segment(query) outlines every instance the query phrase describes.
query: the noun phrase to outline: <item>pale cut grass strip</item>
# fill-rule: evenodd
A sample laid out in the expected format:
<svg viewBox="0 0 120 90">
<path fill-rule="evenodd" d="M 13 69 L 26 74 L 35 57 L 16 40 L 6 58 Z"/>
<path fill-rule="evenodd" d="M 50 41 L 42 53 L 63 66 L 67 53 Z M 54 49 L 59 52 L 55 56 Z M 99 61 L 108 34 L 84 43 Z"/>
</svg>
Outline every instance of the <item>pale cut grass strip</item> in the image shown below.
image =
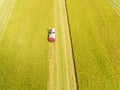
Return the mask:
<svg viewBox="0 0 120 90">
<path fill-rule="evenodd" d="M 1 21 L 0 28 L 0 43 L 2 39 L 5 32 L 5 30 L 9 21 L 10 17 L 12 13 L 13 8 L 15 3 L 15 0 L 9 0 L 9 2 L 7 2 L 7 4 L 3 12 L 3 13 L 0 18 L 0 23 Z"/>
</svg>

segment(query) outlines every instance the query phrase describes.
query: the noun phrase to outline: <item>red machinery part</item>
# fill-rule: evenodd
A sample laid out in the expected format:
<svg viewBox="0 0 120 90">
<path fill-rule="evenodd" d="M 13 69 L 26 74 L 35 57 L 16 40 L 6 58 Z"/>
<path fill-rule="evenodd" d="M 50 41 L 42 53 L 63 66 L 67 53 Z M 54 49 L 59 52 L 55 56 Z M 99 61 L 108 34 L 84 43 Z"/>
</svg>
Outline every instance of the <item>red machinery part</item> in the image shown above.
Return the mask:
<svg viewBox="0 0 120 90">
<path fill-rule="evenodd" d="M 55 42 L 55 39 L 53 38 L 49 38 L 50 43 L 51 42 Z"/>
</svg>

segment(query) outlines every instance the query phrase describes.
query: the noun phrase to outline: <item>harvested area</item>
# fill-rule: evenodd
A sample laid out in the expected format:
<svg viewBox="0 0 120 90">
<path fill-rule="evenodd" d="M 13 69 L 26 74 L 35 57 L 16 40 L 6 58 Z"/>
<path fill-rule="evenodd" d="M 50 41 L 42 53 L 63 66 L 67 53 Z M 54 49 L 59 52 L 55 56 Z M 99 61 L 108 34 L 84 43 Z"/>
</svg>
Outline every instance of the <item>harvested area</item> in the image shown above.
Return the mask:
<svg viewBox="0 0 120 90">
<path fill-rule="evenodd" d="M 75 77 L 74 66 L 72 54 L 71 47 L 69 32 L 67 17 L 66 13 L 65 0 L 54 0 L 54 26 L 56 29 L 56 39 L 55 43 L 50 43 L 49 46 L 49 53 L 50 67 L 49 66 L 50 74 L 49 86 L 48 90 L 77 90 Z"/>
</svg>

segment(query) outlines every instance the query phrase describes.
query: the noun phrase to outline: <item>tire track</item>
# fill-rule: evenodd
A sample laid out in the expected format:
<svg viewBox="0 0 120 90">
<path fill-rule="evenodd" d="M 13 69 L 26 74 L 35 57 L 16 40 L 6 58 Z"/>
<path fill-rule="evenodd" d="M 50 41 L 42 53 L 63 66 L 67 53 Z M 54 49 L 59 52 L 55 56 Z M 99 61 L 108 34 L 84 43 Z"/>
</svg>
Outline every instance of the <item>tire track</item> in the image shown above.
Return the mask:
<svg viewBox="0 0 120 90">
<path fill-rule="evenodd" d="M 65 34 L 67 39 L 66 40 L 66 44 L 67 46 L 65 47 L 69 47 L 67 49 L 67 56 L 69 56 L 67 60 L 68 60 L 67 63 L 70 63 L 69 68 L 69 73 L 70 79 L 71 81 L 69 82 L 71 82 L 70 85 L 71 90 L 77 90 L 77 84 L 75 74 L 75 70 L 73 56 L 72 48 L 71 44 L 72 44 L 70 36 L 70 32 L 69 28 L 70 30 L 69 25 L 68 17 L 67 12 L 68 14 L 67 9 L 66 2 L 67 1 L 63 0 L 63 10 L 65 10 L 64 13 L 64 19 L 65 17 L 64 22 L 65 22 L 64 27 L 66 28 L 63 29 L 67 32 L 63 33 Z M 66 26 L 67 27 L 65 27 L 65 26 Z M 67 43 L 68 43 L 68 44 L 67 45 Z"/>
<path fill-rule="evenodd" d="M 64 27 L 65 23 L 64 18 L 65 20 L 64 15 L 63 11 L 64 13 L 63 8 L 64 10 L 63 6 L 64 8 L 63 4 L 64 6 L 63 1 L 59 0 L 60 8 L 60 13 L 61 19 L 60 17 L 61 22 L 60 20 L 61 24 L 61 33 L 62 31 L 61 36 L 62 36 L 63 44 L 62 42 L 64 49 L 64 53 L 63 51 L 64 55 L 64 60 L 63 60 L 65 64 L 66 72 L 66 80 L 67 86 L 65 87 L 69 90 L 70 90 L 70 78 L 68 66 L 68 62 L 67 51 L 67 47 L 66 43 L 67 45 L 66 41 L 65 30 L 65 25 Z"/>
<path fill-rule="evenodd" d="M 52 42 L 53 46 L 52 48 L 56 48 L 55 49 L 51 51 L 51 49 L 48 51 L 50 52 L 54 51 L 54 55 L 51 60 L 53 61 L 50 61 L 50 75 L 49 90 L 77 90 L 76 83 L 74 68 L 74 66 L 72 52 L 70 38 L 69 30 L 68 25 L 67 15 L 66 12 L 65 1 L 63 0 L 54 0 L 54 13 L 55 17 L 54 15 L 55 24 L 54 25 L 56 29 L 56 41 L 54 46 L 54 42 L 53 44 Z M 49 47 L 50 49 L 51 48 L 51 44 L 50 43 Z M 53 54 L 48 53 L 51 55 Z"/>
<path fill-rule="evenodd" d="M 48 55 L 50 65 L 49 63 L 49 83 L 48 90 L 54 90 L 52 89 L 56 87 L 54 85 L 56 84 L 53 82 L 56 82 L 54 78 L 55 76 L 55 72 L 54 68 L 56 68 L 55 61 L 55 57 L 54 59 L 55 53 L 55 47 L 54 49 L 55 45 L 51 43 L 49 45 L 49 52 L 48 53 L 49 57 Z"/>
<path fill-rule="evenodd" d="M 49 79 L 48 90 L 56 90 L 57 84 L 56 86 L 57 78 L 58 77 L 60 77 L 57 75 L 60 75 L 55 73 L 58 71 L 58 65 L 55 64 L 57 64 L 57 60 L 58 54 L 55 53 L 57 52 L 56 49 L 58 47 L 55 47 L 57 43 L 49 43 L 49 50 L 48 54 L 49 62 Z M 55 4 L 56 5 L 54 0 L 54 7 L 53 5 L 54 11 L 54 18 L 55 16 L 54 22 L 54 26 L 56 26 L 56 22 L 55 24 L 56 20 L 55 22 L 56 18 L 56 12 L 55 14 L 56 9 L 55 6 L 56 8 Z"/>
<path fill-rule="evenodd" d="M 73 59 L 71 45 L 70 39 L 70 35 L 68 25 L 67 14 L 66 9 L 65 0 L 62 0 L 62 5 L 61 3 L 62 6 L 60 7 L 63 7 L 63 12 L 62 10 L 63 14 L 62 13 L 63 17 L 62 22 L 64 28 L 62 29 L 63 33 L 61 33 L 65 36 L 63 37 L 64 41 L 64 44 L 65 42 L 64 47 L 66 48 L 65 52 L 67 57 L 66 62 L 66 66 L 68 70 L 68 73 L 70 73 L 66 76 L 68 77 L 69 76 L 69 81 L 68 85 L 69 83 L 69 88 L 66 89 L 71 90 L 76 90 L 77 89 L 76 84 L 75 74 L 74 67 Z"/>
</svg>

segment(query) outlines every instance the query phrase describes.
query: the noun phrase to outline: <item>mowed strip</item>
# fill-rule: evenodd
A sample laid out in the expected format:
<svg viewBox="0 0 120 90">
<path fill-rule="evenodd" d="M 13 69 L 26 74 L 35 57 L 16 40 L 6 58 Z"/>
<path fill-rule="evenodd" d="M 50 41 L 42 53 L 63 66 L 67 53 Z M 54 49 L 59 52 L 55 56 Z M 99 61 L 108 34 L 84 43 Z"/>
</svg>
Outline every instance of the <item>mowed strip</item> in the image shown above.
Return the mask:
<svg viewBox="0 0 120 90">
<path fill-rule="evenodd" d="M 2 39 L 0 43 L 0 90 L 46 90 L 48 85 L 49 75 L 49 69 L 48 52 L 47 54 L 48 48 L 48 42 L 47 37 L 48 33 L 47 28 L 53 25 L 52 19 L 53 15 L 53 8 L 49 8 L 49 7 L 53 7 L 52 2 L 50 4 L 49 0 L 16 0 L 14 8 L 8 24 L 5 30 L 5 32 Z M 8 0 L 9 2 L 11 1 L 9 0 Z M 10 6 L 8 9 L 9 10 Z M 10 0 L 12 1 L 14 0 Z"/>
<path fill-rule="evenodd" d="M 53 56 L 57 58 L 53 58 L 51 62 L 53 62 L 51 66 L 54 67 L 52 71 L 51 76 L 55 78 L 54 79 L 52 78 L 54 80 L 50 80 L 52 84 L 51 85 L 53 86 L 50 86 L 50 90 L 74 90 L 78 89 L 76 87 L 75 77 L 73 61 L 71 49 L 69 33 L 67 17 L 66 13 L 65 2 L 64 0 L 54 0 L 54 6 L 55 20 L 56 36 L 56 41 L 55 43 L 56 44 L 52 43 L 54 47 L 53 50 L 54 51 L 55 49 L 55 54 L 52 54 L 56 56 Z"/>
<path fill-rule="evenodd" d="M 120 16 L 120 0 L 108 0 L 108 3 L 112 3 L 111 4 L 116 11 L 117 12 L 118 12 Z"/>
<path fill-rule="evenodd" d="M 69 15 L 70 25 L 72 36 L 72 40 L 74 52 L 76 69 L 77 73 L 78 86 L 78 90 L 119 90 L 120 88 L 120 69 L 119 71 L 120 65 L 119 66 L 120 60 L 120 16 L 115 11 L 112 7 L 110 3 L 106 0 L 67 0 L 67 3 Z"/>
<path fill-rule="evenodd" d="M 64 53 L 66 56 L 66 65 L 67 63 L 66 68 L 68 71 L 69 78 L 67 84 L 68 84 L 70 88 L 66 88 L 69 90 L 77 90 L 76 82 L 75 71 L 73 70 L 75 70 L 73 58 L 72 54 L 73 56 L 72 52 L 71 41 L 69 29 L 68 22 L 67 14 L 66 7 L 67 9 L 65 0 L 60 1 L 62 2 L 58 2 L 61 3 L 60 7 L 61 5 L 60 9 L 61 7 L 61 12 L 62 16 L 61 14 L 61 20 L 62 28 L 61 29 L 63 37 L 64 45 Z"/>
<path fill-rule="evenodd" d="M 5 29 L 7 25 L 12 12 L 14 6 L 15 0 L 1 0 L 0 4 L 1 2 L 0 9 L 0 41 L 1 41 L 5 31 Z"/>
</svg>

